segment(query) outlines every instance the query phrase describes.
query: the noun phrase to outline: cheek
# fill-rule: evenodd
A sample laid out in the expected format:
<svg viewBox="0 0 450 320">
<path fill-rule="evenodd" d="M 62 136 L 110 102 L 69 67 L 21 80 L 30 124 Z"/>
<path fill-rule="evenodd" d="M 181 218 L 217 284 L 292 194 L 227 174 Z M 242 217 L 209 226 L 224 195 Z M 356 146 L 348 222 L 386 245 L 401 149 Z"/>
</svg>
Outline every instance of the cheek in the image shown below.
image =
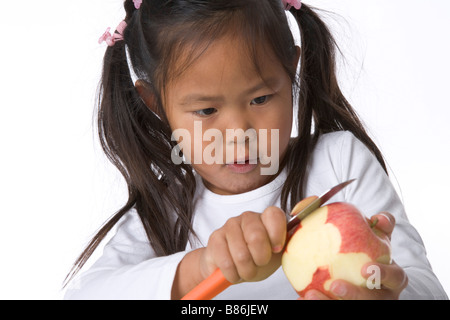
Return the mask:
<svg viewBox="0 0 450 320">
<path fill-rule="evenodd" d="M 174 112 L 169 111 L 171 110 L 166 110 L 166 112 L 170 127 L 172 131 L 172 135 L 171 139 L 176 142 L 181 149 L 184 156 L 189 162 L 193 159 L 193 155 L 195 143 L 195 130 L 194 125 L 192 121 L 188 121 L 185 114 L 181 114 Z"/>
<path fill-rule="evenodd" d="M 271 119 L 275 119 L 270 122 L 270 128 L 278 129 L 279 134 L 278 143 L 281 149 L 280 148 L 280 152 L 283 147 L 286 147 L 290 140 L 292 129 L 293 116 L 292 113 L 292 108 L 282 108 L 282 112 L 277 112 L 277 114 L 272 115 Z"/>
<path fill-rule="evenodd" d="M 259 128 L 264 130 L 259 130 L 259 139 L 258 144 L 260 160 L 263 166 L 270 166 L 270 168 L 274 168 L 275 171 L 265 171 L 265 174 L 277 171 L 277 169 L 285 154 L 289 144 L 291 134 L 292 122 L 292 112 L 291 108 L 285 107 L 281 107 L 277 108 L 274 108 L 274 112 L 267 113 L 264 118 L 261 118 L 261 122 L 259 124 Z"/>
<path fill-rule="evenodd" d="M 293 112 L 292 108 L 288 108 L 283 114 L 280 121 L 280 136 L 282 136 L 286 138 L 286 136 L 288 136 L 288 140 L 289 138 L 292 130 L 293 120 L 293 116 L 292 112 Z"/>
</svg>

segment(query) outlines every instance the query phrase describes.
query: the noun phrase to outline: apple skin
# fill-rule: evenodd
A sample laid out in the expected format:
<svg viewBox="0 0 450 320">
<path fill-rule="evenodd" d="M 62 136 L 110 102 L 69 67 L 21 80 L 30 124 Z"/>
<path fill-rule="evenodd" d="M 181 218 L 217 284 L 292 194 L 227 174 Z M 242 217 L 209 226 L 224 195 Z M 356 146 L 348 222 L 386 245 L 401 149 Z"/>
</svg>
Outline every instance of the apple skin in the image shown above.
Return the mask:
<svg viewBox="0 0 450 320">
<path fill-rule="evenodd" d="M 288 242 L 282 257 L 282 267 L 287 277 L 299 295 L 303 298 L 307 291 L 314 289 L 318 290 L 328 296 L 333 297 L 329 290 L 332 282 L 339 279 L 347 281 L 358 286 L 366 287 L 366 280 L 361 274 L 362 267 L 367 263 L 372 261 L 387 264 L 391 264 L 391 248 L 389 239 L 386 235 L 370 225 L 370 220 L 363 216 L 355 206 L 347 203 L 337 202 L 317 209 L 303 220 L 289 235 Z"/>
</svg>

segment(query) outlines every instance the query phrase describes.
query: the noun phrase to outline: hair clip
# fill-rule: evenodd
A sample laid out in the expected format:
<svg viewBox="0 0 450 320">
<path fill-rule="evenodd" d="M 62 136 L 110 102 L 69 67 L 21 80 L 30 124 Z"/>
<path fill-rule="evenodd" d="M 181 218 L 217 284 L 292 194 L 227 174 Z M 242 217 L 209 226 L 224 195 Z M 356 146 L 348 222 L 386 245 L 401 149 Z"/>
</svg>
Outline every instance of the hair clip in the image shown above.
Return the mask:
<svg viewBox="0 0 450 320">
<path fill-rule="evenodd" d="M 283 0 L 283 4 L 285 5 L 285 10 L 290 10 L 292 6 L 293 7 L 297 10 L 301 10 L 300 9 L 302 5 L 301 0 Z"/>
<path fill-rule="evenodd" d="M 140 9 L 141 3 L 142 5 L 142 0 L 133 0 L 133 2 L 135 6 L 136 9 Z"/>
<path fill-rule="evenodd" d="M 120 41 L 124 40 L 123 36 L 123 32 L 125 29 L 127 25 L 125 21 L 122 21 L 118 26 L 112 36 L 110 32 L 111 28 L 107 28 L 106 32 L 100 37 L 98 43 L 101 44 L 102 42 L 106 42 L 108 46 L 114 46 L 116 42 L 116 41 Z"/>
</svg>

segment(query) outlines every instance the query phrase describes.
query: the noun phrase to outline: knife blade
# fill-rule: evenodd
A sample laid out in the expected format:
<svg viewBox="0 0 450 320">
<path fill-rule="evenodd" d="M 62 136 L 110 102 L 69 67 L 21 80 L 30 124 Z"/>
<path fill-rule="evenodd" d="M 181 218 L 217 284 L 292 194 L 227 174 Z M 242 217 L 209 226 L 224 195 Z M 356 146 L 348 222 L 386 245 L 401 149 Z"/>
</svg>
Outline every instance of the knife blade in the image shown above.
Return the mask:
<svg viewBox="0 0 450 320">
<path fill-rule="evenodd" d="M 296 226 L 300 223 L 300 221 L 307 217 L 311 213 L 320 207 L 331 199 L 331 198 L 350 184 L 354 182 L 357 179 L 353 179 L 339 184 L 325 192 L 321 196 L 316 199 L 303 209 L 298 212 L 288 223 L 287 228 L 288 232 L 292 230 Z M 291 215 L 295 213 L 297 205 L 293 209 Z"/>
<path fill-rule="evenodd" d="M 223 275 L 220 269 L 216 269 L 212 274 L 184 296 L 181 300 L 210 300 L 233 284 L 227 280 Z M 318 208 L 324 204 L 340 191 L 356 180 L 356 178 L 348 181 L 341 183 L 327 191 L 298 212 L 296 214 L 296 209 L 301 202 L 301 200 L 293 209 L 290 215 L 297 214 L 292 218 L 291 218 L 287 224 L 288 235 L 300 222 L 303 219 Z"/>
</svg>

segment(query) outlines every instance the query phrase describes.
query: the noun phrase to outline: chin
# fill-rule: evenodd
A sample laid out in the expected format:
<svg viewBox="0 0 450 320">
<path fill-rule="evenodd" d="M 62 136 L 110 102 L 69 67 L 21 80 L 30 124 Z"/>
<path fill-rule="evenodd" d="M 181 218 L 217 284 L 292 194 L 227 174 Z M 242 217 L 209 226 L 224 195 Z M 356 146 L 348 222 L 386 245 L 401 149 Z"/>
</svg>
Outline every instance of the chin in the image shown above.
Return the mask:
<svg viewBox="0 0 450 320">
<path fill-rule="evenodd" d="M 216 174 L 203 175 L 199 172 L 203 179 L 205 186 L 211 191 L 217 194 L 224 195 L 232 195 L 245 193 L 259 188 L 273 180 L 274 176 L 264 176 L 259 174 L 259 165 L 256 169 L 251 172 L 243 174 L 239 174 L 226 172 L 228 168 L 224 168 L 225 173 L 214 173 Z"/>
</svg>

